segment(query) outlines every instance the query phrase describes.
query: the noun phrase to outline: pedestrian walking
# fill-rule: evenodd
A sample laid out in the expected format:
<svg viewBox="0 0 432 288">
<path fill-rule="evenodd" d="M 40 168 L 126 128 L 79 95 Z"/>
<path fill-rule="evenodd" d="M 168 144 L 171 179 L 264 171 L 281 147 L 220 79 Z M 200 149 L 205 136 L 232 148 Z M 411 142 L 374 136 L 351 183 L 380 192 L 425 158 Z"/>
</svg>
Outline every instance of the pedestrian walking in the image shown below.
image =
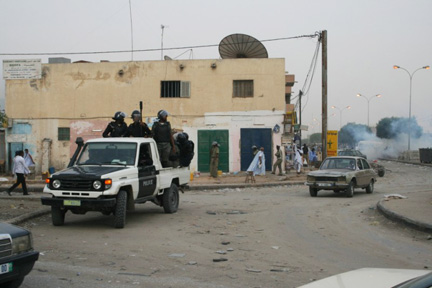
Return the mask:
<svg viewBox="0 0 432 288">
<path fill-rule="evenodd" d="M 247 172 L 252 172 L 253 174 L 253 176 L 258 175 L 265 175 L 265 170 L 266 172 L 265 165 L 265 158 L 264 149 L 262 146 L 260 149 L 256 154 L 250 165 L 247 170 Z"/>
<path fill-rule="evenodd" d="M 126 133 L 128 128 L 124 120 L 126 116 L 125 112 L 117 111 L 112 118 L 114 121 L 110 122 L 107 126 L 105 130 L 102 135 L 104 138 L 109 137 L 123 137 Z"/>
<path fill-rule="evenodd" d="M 275 157 L 276 155 L 276 160 L 273 166 L 273 170 L 272 170 L 271 174 L 275 174 L 277 168 L 279 169 L 279 173 L 278 176 L 282 176 L 283 175 L 282 172 L 282 153 L 278 144 L 276 147 L 277 152 L 276 150 Z"/>
<path fill-rule="evenodd" d="M 176 150 L 172 133 L 171 128 L 170 122 L 167 122 L 168 112 L 164 110 L 160 110 L 157 115 L 159 120 L 153 124 L 152 131 L 154 140 L 156 141 L 161 161 L 163 167 L 168 167 L 169 163 L 169 159 L 170 153 L 176 154 Z"/>
<path fill-rule="evenodd" d="M 298 147 L 296 147 L 294 162 L 294 166 L 298 175 L 302 172 L 301 171 L 303 165 L 302 156 L 303 152 L 300 147 L 299 145 Z"/>
<path fill-rule="evenodd" d="M 215 141 L 214 141 L 210 150 L 210 176 L 216 178 L 218 177 L 218 171 L 219 153 L 219 144 Z"/>
<path fill-rule="evenodd" d="M 25 176 L 29 174 L 30 172 L 27 166 L 23 157 L 25 153 L 21 150 L 16 152 L 16 155 L 13 161 L 13 174 L 15 174 L 17 178 L 16 183 L 15 183 L 6 191 L 9 196 L 11 196 L 11 192 L 20 184 L 22 185 L 23 193 L 23 195 L 29 195 L 27 189 L 25 180 Z"/>
<path fill-rule="evenodd" d="M 315 148 L 312 148 L 309 152 L 309 161 L 312 169 L 314 167 L 317 161 L 317 155 L 315 151 Z"/>
<path fill-rule="evenodd" d="M 308 147 L 306 143 L 304 143 L 302 151 L 303 151 L 303 159 L 306 160 L 306 163 L 309 168 L 309 151 Z M 303 162 L 304 164 L 304 161 Z"/>
</svg>

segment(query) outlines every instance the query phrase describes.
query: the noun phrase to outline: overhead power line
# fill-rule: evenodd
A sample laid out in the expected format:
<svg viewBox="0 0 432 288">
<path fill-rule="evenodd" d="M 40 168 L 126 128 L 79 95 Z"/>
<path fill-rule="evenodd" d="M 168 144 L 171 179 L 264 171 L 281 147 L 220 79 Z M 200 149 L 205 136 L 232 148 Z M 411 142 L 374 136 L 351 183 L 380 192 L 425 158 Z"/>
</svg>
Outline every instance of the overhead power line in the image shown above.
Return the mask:
<svg viewBox="0 0 432 288">
<path fill-rule="evenodd" d="M 33 56 L 56 55 L 78 55 L 101 54 L 108 54 L 129 53 L 150 52 L 161 51 L 161 48 L 149 48 L 151 49 L 127 50 L 105 51 L 99 51 L 77 52 L 52 52 L 34 53 L 36 52 L 28 53 L 0 53 L 0 56 Z M 313 34 L 309 35 L 302 35 L 298 36 L 277 38 L 261 40 L 250 41 L 244 43 L 261 42 L 271 42 L 278 41 L 295 39 L 304 38 L 314 38 L 320 36 L 317 34 Z M 210 44 L 206 45 L 185 46 L 179 47 L 163 48 L 163 50 L 171 50 L 192 49 L 216 47 L 225 44 Z"/>
</svg>

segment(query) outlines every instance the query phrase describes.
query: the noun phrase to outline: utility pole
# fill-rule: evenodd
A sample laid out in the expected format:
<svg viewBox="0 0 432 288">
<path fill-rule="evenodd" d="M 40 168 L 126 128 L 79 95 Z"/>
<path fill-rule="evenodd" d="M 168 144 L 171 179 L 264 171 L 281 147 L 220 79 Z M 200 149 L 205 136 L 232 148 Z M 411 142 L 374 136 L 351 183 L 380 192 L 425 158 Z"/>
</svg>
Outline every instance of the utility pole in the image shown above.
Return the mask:
<svg viewBox="0 0 432 288">
<path fill-rule="evenodd" d="M 327 30 L 322 30 L 321 34 L 322 52 L 322 161 L 327 157 L 327 82 Z"/>
<path fill-rule="evenodd" d="M 299 132 L 300 140 L 299 144 L 300 142 L 300 148 L 302 144 L 302 132 L 301 128 L 302 122 L 302 97 L 303 93 L 300 89 L 299 94 Z"/>
</svg>

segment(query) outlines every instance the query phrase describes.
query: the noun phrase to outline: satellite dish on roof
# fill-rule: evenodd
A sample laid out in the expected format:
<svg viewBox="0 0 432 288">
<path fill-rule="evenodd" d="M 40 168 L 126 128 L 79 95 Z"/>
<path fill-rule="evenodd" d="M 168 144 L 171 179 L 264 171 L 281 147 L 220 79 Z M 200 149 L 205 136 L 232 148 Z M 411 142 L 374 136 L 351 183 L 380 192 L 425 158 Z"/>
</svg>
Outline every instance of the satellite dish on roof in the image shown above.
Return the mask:
<svg viewBox="0 0 432 288">
<path fill-rule="evenodd" d="M 172 58 L 166 55 L 164 56 L 164 60 L 172 60 Z"/>
<path fill-rule="evenodd" d="M 224 37 L 219 45 L 219 52 L 222 59 L 245 58 L 268 58 L 268 54 L 266 49 L 262 43 L 258 40 L 250 36 L 243 34 L 234 34 Z"/>
</svg>

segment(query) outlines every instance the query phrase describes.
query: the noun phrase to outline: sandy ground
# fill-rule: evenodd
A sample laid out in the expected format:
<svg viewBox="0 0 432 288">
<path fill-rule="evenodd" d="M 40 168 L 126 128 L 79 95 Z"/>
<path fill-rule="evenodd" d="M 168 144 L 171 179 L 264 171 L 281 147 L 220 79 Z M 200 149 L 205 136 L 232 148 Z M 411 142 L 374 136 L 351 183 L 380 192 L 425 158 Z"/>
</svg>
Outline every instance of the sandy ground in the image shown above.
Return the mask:
<svg viewBox="0 0 432 288">
<path fill-rule="evenodd" d="M 376 212 L 375 205 L 385 194 L 412 189 L 427 189 L 432 183 L 430 176 L 431 170 L 389 163 L 390 172 L 376 184 L 375 193 L 367 194 L 361 189 L 357 189 L 353 198 L 346 198 L 332 192 L 322 192 L 315 198 L 310 197 L 307 187 L 282 185 L 277 187 L 189 191 L 181 196 L 180 210 L 175 214 L 164 214 L 162 209 L 150 203 L 138 205 L 136 211 L 128 213 L 127 226 L 123 229 L 113 229 L 113 216 L 104 216 L 99 213 L 80 215 L 67 214 L 65 226 L 53 227 L 49 215 L 28 222 L 23 225 L 33 231 L 35 247 L 42 253 L 32 272 L 25 280 L 22 288 L 37 287 L 296 287 L 317 279 L 354 269 L 366 267 L 377 267 L 427 269 L 432 267 L 432 244 L 425 233 L 417 232 L 387 220 Z"/>
</svg>

